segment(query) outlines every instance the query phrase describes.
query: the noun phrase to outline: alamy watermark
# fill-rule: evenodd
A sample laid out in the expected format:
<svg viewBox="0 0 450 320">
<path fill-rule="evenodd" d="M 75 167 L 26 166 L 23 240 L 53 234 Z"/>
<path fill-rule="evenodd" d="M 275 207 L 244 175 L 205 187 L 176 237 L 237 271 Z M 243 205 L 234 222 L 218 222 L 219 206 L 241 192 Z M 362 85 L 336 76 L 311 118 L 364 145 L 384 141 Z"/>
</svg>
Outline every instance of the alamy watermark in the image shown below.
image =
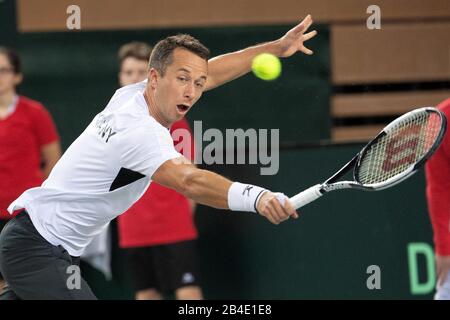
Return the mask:
<svg viewBox="0 0 450 320">
<path fill-rule="evenodd" d="M 66 270 L 66 274 L 68 274 L 68 277 L 66 281 L 66 285 L 69 290 L 80 289 L 81 289 L 81 274 L 80 267 L 76 265 L 69 265 Z"/>
<path fill-rule="evenodd" d="M 381 288 L 381 270 L 379 266 L 377 265 L 371 265 L 367 267 L 366 273 L 370 275 L 367 279 L 366 282 L 367 289 L 372 290 L 380 290 Z"/>
<path fill-rule="evenodd" d="M 80 30 L 81 28 L 81 8 L 77 5 L 69 5 L 66 10 L 66 13 L 69 15 L 66 20 L 66 25 L 67 29 L 72 30 Z"/>
<path fill-rule="evenodd" d="M 381 10 L 379 6 L 377 5 L 371 5 L 367 7 L 366 13 L 371 14 L 367 19 L 366 21 L 366 25 L 369 30 L 380 29 L 381 29 Z"/>
<path fill-rule="evenodd" d="M 175 142 L 175 148 L 187 158 L 190 159 L 194 158 L 194 164 L 260 164 L 260 175 L 274 175 L 278 173 L 279 167 L 279 129 L 258 129 L 250 128 L 245 130 L 240 128 L 236 129 L 225 129 L 225 132 L 215 128 L 210 128 L 204 131 L 202 121 L 194 121 L 194 138 L 187 129 L 181 128 L 175 129 L 172 133 L 172 137 Z M 190 154 L 195 149 L 195 155 Z M 191 144 L 195 143 L 195 148 Z"/>
</svg>

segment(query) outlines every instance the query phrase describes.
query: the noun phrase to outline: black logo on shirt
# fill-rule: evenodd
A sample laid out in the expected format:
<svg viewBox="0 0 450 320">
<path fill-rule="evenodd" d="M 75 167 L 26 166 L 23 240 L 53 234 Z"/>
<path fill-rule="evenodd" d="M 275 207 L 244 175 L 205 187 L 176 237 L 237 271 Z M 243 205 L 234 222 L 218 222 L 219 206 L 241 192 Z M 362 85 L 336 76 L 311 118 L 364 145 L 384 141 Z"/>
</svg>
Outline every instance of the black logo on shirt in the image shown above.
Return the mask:
<svg viewBox="0 0 450 320">
<path fill-rule="evenodd" d="M 95 127 L 97 130 L 97 132 L 101 138 L 102 139 L 104 139 L 106 143 L 110 140 L 108 139 L 117 133 L 113 129 L 111 122 L 110 124 L 110 119 L 106 119 L 103 115 L 100 114 L 97 119 L 95 123 Z"/>
</svg>

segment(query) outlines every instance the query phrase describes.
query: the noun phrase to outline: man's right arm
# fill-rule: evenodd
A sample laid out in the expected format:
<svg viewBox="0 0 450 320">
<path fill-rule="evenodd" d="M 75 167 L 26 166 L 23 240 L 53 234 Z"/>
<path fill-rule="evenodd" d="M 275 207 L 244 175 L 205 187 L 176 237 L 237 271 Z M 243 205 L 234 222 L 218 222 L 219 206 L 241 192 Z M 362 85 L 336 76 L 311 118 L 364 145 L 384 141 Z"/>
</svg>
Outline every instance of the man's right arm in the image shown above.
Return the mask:
<svg viewBox="0 0 450 320">
<path fill-rule="evenodd" d="M 285 196 L 281 198 L 283 205 L 280 202 L 280 196 L 269 191 L 260 192 L 260 195 L 254 194 L 252 199 L 246 196 L 250 193 L 249 187 L 253 188 L 252 192 L 262 189 L 256 186 L 246 185 L 235 183 L 215 173 L 206 170 L 198 169 L 185 158 L 178 158 L 163 163 L 152 176 L 152 180 L 160 184 L 173 189 L 199 203 L 213 207 L 223 209 L 230 209 L 230 204 L 235 207 L 230 210 L 245 211 L 252 211 L 253 203 L 250 205 L 246 201 L 255 201 L 255 208 L 260 215 L 264 216 L 272 223 L 277 224 L 291 217 L 298 218 L 297 213 Z"/>
</svg>

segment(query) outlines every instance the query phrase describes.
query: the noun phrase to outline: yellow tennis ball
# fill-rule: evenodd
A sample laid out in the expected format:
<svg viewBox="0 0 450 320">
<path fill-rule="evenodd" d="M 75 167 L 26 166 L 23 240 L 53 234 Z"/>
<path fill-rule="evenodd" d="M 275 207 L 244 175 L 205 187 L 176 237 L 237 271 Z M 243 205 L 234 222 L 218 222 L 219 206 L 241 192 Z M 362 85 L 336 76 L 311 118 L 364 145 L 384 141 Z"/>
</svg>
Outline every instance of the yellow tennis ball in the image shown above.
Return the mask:
<svg viewBox="0 0 450 320">
<path fill-rule="evenodd" d="M 252 70 L 255 75 L 259 78 L 267 81 L 276 79 L 280 76 L 282 67 L 279 58 L 274 55 L 267 53 L 263 53 L 258 55 L 253 59 L 252 64 Z"/>
</svg>

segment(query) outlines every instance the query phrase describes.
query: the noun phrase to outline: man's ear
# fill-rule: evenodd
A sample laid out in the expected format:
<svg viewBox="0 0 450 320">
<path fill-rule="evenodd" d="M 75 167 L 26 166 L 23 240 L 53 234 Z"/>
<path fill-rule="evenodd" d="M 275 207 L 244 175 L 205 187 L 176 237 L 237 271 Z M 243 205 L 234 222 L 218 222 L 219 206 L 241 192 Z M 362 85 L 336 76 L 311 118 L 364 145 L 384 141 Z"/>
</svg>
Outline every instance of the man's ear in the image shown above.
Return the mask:
<svg viewBox="0 0 450 320">
<path fill-rule="evenodd" d="M 20 73 L 16 74 L 15 73 L 14 80 L 14 85 L 16 86 L 20 85 L 23 79 L 23 75 Z"/>
<path fill-rule="evenodd" d="M 148 76 L 148 80 L 150 85 L 152 89 L 155 89 L 159 80 L 160 76 L 160 75 L 156 69 L 152 68 L 149 71 Z"/>
</svg>

